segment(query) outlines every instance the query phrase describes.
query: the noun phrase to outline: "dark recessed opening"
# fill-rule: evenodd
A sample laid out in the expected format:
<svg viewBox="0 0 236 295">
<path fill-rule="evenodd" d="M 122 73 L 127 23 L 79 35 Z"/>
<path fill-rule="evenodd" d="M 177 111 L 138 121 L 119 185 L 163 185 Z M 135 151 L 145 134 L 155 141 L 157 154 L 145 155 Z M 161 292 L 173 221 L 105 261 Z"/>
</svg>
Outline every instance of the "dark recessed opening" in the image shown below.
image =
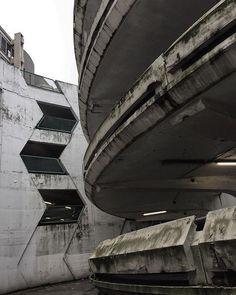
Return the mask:
<svg viewBox="0 0 236 295">
<path fill-rule="evenodd" d="M 74 114 L 72 113 L 71 108 L 64 106 L 42 102 L 39 101 L 37 102 L 44 115 L 46 115 L 60 118 L 64 119 L 68 119 L 76 121 L 76 118 Z"/>
<path fill-rule="evenodd" d="M 36 142 L 32 141 L 28 141 L 21 153 L 21 155 L 35 156 L 42 157 L 59 158 L 66 146 L 65 145 L 61 145 L 45 143 Z"/>
<path fill-rule="evenodd" d="M 39 191 L 41 195 L 44 200 L 45 201 L 53 203 L 56 205 L 77 205 L 82 206 L 84 205 L 77 191 L 75 190 L 39 190 Z"/>
<path fill-rule="evenodd" d="M 79 194 L 76 190 L 39 190 L 40 193 L 44 201 L 47 206 L 47 208 L 43 216 L 40 221 L 40 225 L 52 224 L 69 223 L 75 223 L 78 219 L 81 212 L 84 206 Z"/>
<path fill-rule="evenodd" d="M 39 225 L 54 224 L 76 223 L 79 217 L 81 211 L 83 207 L 77 206 L 71 206 L 71 208 L 69 209 L 64 208 L 66 207 L 60 206 L 57 206 L 53 207 L 48 207 L 45 212 L 43 216 L 40 221 Z"/>
<path fill-rule="evenodd" d="M 60 145 L 28 141 L 21 153 L 21 157 L 29 172 L 32 173 L 55 174 L 67 174 L 67 173 L 59 158 L 65 147 L 65 145 Z"/>
<path fill-rule="evenodd" d="M 77 120 L 71 109 L 72 108 L 57 105 L 53 104 L 40 102 L 38 100 L 38 104 L 44 115 L 40 121 L 37 126 L 38 129 L 51 130 L 61 132 L 71 133 L 73 130 L 77 122 Z"/>
<path fill-rule="evenodd" d="M 96 279 L 103 281 L 115 283 L 132 284 L 152 285 L 177 286 L 186 286 L 190 285 L 191 277 L 192 277 L 194 273 L 190 272 L 180 272 L 178 273 L 161 273 L 129 274 L 110 274 L 96 273 Z"/>
</svg>

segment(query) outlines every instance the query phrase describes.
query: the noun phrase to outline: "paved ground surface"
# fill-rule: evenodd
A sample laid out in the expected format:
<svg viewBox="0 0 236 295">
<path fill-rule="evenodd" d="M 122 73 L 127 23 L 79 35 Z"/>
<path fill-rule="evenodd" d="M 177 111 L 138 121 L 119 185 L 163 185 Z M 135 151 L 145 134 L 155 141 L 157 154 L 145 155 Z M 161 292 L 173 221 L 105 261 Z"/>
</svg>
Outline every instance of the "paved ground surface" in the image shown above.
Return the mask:
<svg viewBox="0 0 236 295">
<path fill-rule="evenodd" d="M 13 293 L 10 294 L 14 295 L 36 295 L 34 294 L 41 295 L 99 295 L 99 293 L 94 287 L 88 280 L 83 280 L 79 281 L 62 284 L 52 285 L 44 287 L 27 290 Z"/>
</svg>

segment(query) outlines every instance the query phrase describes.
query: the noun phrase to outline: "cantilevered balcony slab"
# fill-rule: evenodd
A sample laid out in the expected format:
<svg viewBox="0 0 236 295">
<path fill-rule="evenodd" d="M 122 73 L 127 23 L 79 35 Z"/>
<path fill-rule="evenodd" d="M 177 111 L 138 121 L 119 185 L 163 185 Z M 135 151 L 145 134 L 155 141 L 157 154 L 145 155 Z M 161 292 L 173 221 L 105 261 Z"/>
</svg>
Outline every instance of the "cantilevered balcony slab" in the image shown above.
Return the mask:
<svg viewBox="0 0 236 295">
<path fill-rule="evenodd" d="M 235 90 L 236 72 L 236 43 L 235 26 L 236 8 L 235 1 L 223 1 L 195 24 L 163 54 L 158 58 L 136 83 L 132 89 L 128 92 L 99 129 L 91 142 L 84 159 L 85 185 L 86 193 L 95 204 L 106 212 L 122 217 L 138 219 L 143 219 L 145 213 L 156 211 L 167 211 L 157 216 L 157 220 L 167 220 L 192 214 L 199 216 L 205 215 L 208 211 L 221 207 L 219 195 L 223 192 L 236 196 L 236 188 L 234 178 L 236 174 L 236 167 L 220 166 L 218 162 L 236 160 L 235 148 L 236 144 Z M 229 202 L 234 202 L 232 197 Z"/>
<path fill-rule="evenodd" d="M 81 122 L 86 136 L 91 139 L 97 129 L 112 109 L 148 66 L 165 50 L 189 27 L 209 9 L 219 1 L 215 0 L 193 1 L 187 0 L 171 0 L 167 1 L 145 0 L 110 0 L 103 1 L 97 13 L 92 26 L 87 30 L 88 34 L 87 38 L 81 32 L 81 26 L 87 27 L 91 21 L 89 17 L 90 13 L 86 14 L 86 8 L 85 1 L 79 0 L 75 10 L 75 45 L 77 58 L 77 62 L 80 74 L 80 90 L 81 94 L 80 101 Z M 87 7 L 91 9 L 91 1 L 87 1 Z"/>
</svg>

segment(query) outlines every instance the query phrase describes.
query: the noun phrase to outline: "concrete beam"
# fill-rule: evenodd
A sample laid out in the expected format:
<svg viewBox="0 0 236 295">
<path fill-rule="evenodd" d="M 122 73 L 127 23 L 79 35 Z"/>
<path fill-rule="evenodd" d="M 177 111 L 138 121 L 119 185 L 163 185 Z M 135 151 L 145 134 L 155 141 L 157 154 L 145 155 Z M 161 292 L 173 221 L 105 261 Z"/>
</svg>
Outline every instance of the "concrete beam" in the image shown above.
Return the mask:
<svg viewBox="0 0 236 295">
<path fill-rule="evenodd" d="M 199 191 L 208 192 L 226 192 L 232 194 L 236 196 L 236 187 L 235 178 L 231 176 L 203 176 L 201 177 L 196 177 L 177 179 L 169 179 L 165 180 L 157 179 L 147 179 L 149 180 L 144 179 L 140 181 L 123 181 L 119 183 L 99 183 L 96 187 L 97 192 L 100 192 L 102 190 L 127 191 L 131 192 L 134 191 L 168 191 L 174 191 L 201 192 Z"/>
</svg>

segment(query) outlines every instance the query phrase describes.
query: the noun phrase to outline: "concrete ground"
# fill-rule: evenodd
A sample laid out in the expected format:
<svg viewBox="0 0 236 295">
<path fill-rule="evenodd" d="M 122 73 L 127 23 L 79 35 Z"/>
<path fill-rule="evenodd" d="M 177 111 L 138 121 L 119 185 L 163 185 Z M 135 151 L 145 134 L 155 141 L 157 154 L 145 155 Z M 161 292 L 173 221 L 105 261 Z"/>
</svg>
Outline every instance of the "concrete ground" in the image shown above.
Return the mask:
<svg viewBox="0 0 236 295">
<path fill-rule="evenodd" d="M 36 295 L 34 294 L 43 295 L 98 295 L 99 293 L 95 288 L 89 281 L 90 280 L 82 280 L 78 281 L 61 284 L 52 285 L 28 290 L 11 293 L 13 295 Z"/>
</svg>

